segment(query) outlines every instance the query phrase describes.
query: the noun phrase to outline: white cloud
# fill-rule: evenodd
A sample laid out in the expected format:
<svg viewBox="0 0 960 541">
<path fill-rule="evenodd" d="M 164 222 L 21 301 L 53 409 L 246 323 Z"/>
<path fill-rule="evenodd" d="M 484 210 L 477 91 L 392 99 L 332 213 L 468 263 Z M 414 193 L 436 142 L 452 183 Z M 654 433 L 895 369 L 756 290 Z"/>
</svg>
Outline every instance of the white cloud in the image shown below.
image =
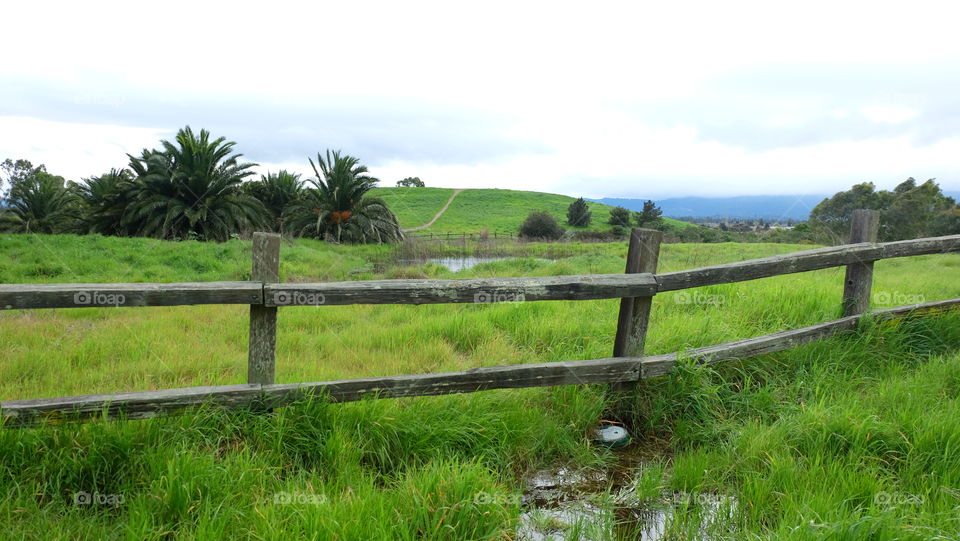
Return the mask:
<svg viewBox="0 0 960 541">
<path fill-rule="evenodd" d="M 159 7 L 125 2 L 59 3 L 55 6 L 24 2 L 7 5 L 0 47 L 8 51 L 0 84 L 0 157 L 26 157 L 72 179 L 92 175 L 126 163 L 126 155 L 157 144 L 187 122 L 238 141 L 238 150 L 267 170 L 285 166 L 308 174 L 306 155 L 332 145 L 357 154 L 387 183 L 415 174 L 431 185 L 533 189 L 594 196 L 832 192 L 864 180 L 891 182 L 907 177 L 937 176 L 945 188 L 960 189 L 959 147 L 950 119 L 935 108 L 951 107 L 953 89 L 932 77 L 954 72 L 960 49 L 953 26 L 958 14 L 952 3 L 918 1 L 909 5 L 818 1 L 795 5 L 762 1 L 678 3 L 486 2 L 482 6 L 444 2 L 358 2 L 305 4 L 297 2 L 204 2 L 172 0 Z M 912 85 L 899 90 L 856 75 L 858 65 Z M 275 146 L 294 141 L 307 149 L 281 153 Z M 36 21 L 42 21 L 45 39 L 36 39 Z M 53 89 L 44 100 L 33 86 Z M 826 74 L 808 86 L 804 76 Z M 288 160 L 303 153 L 303 163 Z"/>
<path fill-rule="evenodd" d="M 0 147 L 6 157 L 28 159 L 34 164 L 46 164 L 49 172 L 63 176 L 69 180 L 75 180 L 104 173 L 113 168 L 125 167 L 129 161 L 125 153 L 137 155 L 142 148 L 155 148 L 161 138 L 171 138 L 172 134 L 162 129 L 132 127 L 113 125 L 68 123 L 49 121 L 26 117 L 0 116 Z"/>
<path fill-rule="evenodd" d="M 861 108 L 862 114 L 871 121 L 877 123 L 882 123 L 894 125 L 900 124 L 913 119 L 920 115 L 920 111 L 905 107 L 875 106 L 865 106 Z"/>
</svg>

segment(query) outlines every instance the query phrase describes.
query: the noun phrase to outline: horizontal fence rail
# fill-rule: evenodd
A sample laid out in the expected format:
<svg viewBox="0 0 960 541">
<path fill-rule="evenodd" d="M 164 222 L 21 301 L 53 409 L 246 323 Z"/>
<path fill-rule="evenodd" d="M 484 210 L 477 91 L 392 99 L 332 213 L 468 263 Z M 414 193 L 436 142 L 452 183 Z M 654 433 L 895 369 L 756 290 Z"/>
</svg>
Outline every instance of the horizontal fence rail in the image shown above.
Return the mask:
<svg viewBox="0 0 960 541">
<path fill-rule="evenodd" d="M 0 284 L 0 309 L 72 308 L 193 305 L 204 304 L 263 304 L 263 282 L 243 282 L 156 283 L 137 283 L 115 284 L 96 283 L 86 284 Z"/>
<path fill-rule="evenodd" d="M 240 304 L 250 305 L 248 384 L 0 402 L 0 412 L 5 426 L 24 426 L 61 419 L 144 418 L 207 404 L 225 407 L 279 407 L 305 395 L 320 394 L 334 401 L 350 401 L 370 397 L 401 397 L 473 392 L 494 389 L 601 383 L 611 384 L 614 393 L 628 388 L 632 382 L 669 373 L 681 358 L 706 363 L 745 358 L 779 351 L 855 329 L 864 318 L 889 319 L 950 310 L 960 306 L 960 298 L 867 312 L 875 260 L 960 251 L 960 235 L 882 243 L 862 242 L 676 272 L 656 273 L 661 235 L 656 231 L 636 229 L 631 234 L 625 274 L 463 279 L 378 280 L 322 283 L 279 283 L 279 235 L 254 233 L 252 281 L 234 282 L 93 284 L 0 284 L 0 309 L 13 309 Z M 478 368 L 459 372 L 391 376 L 308 383 L 274 384 L 277 308 L 308 305 L 479 303 L 560 300 L 589 300 L 622 298 L 613 358 Z M 649 322 L 650 298 L 661 292 L 736 282 L 842 266 L 847 266 L 843 302 L 845 317 L 820 324 L 727 343 L 661 355 L 645 356 L 642 349 Z M 877 211 L 854 211 L 850 235 L 854 241 L 876 239 Z"/>
<path fill-rule="evenodd" d="M 94 418 L 117 418 L 140 419 L 206 405 L 222 407 L 279 407 L 309 395 L 319 395 L 335 402 L 357 401 L 366 397 L 393 398 L 465 393 L 496 389 L 627 382 L 666 375 L 683 359 L 709 363 L 741 359 L 782 351 L 856 329 L 863 319 L 887 320 L 960 308 L 960 298 L 880 310 L 805 327 L 732 342 L 660 355 L 541 363 L 479 368 L 454 372 L 364 378 L 306 383 L 229 385 L 0 402 L 5 426 L 18 427 L 60 420 L 80 420 Z"/>
<path fill-rule="evenodd" d="M 585 300 L 647 296 L 662 292 L 744 281 L 900 257 L 960 252 L 960 235 L 883 243 L 865 243 L 824 248 L 695 269 L 656 274 L 623 274 L 445 280 L 429 279 L 350 281 L 346 282 L 267 284 L 255 281 L 237 282 L 94 284 L 0 284 L 0 309 L 14 309 L 194 305 L 199 304 L 261 304 L 265 306 L 375 304 L 411 304 L 507 302 L 521 298 L 525 300 Z"/>
<path fill-rule="evenodd" d="M 737 282 L 788 274 L 811 271 L 894 258 L 954 252 L 960 251 L 960 235 L 883 243 L 865 243 L 823 248 L 696 269 L 665 273 L 656 275 L 659 292 Z"/>
<path fill-rule="evenodd" d="M 426 279 L 357 281 L 326 283 L 271 284 L 264 286 L 264 298 L 268 306 L 307 305 L 390 304 L 478 303 L 547 300 L 589 300 L 654 295 L 657 290 L 657 284 L 652 274 L 607 274 L 592 275 L 444 280 Z"/>
</svg>

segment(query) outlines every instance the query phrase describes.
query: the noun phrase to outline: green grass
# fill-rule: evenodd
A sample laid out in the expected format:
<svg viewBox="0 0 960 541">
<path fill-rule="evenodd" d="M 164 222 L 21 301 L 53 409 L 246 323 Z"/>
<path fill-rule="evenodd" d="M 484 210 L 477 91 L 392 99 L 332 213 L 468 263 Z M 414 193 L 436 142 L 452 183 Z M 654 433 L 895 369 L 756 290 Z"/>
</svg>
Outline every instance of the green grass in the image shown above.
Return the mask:
<svg viewBox="0 0 960 541">
<path fill-rule="evenodd" d="M 554 216 L 563 227 L 570 230 L 606 231 L 612 227 L 607 223 L 611 206 L 588 202 L 588 206 L 592 212 L 592 221 L 589 227 L 573 227 L 566 225 L 566 214 L 568 206 L 576 199 L 568 196 L 538 192 L 497 189 L 468 189 L 460 193 L 453 201 L 449 209 L 431 227 L 420 231 L 424 233 L 478 233 L 486 229 L 491 232 L 516 234 L 524 219 L 533 211 L 544 211 Z M 437 188 L 378 188 L 370 193 L 384 199 L 397 215 L 403 228 L 426 224 L 448 200 L 452 190 Z M 700 226 L 686 222 L 665 218 L 666 222 L 679 229 Z"/>
<path fill-rule="evenodd" d="M 449 199 L 453 192 L 453 189 L 439 188 L 376 188 L 369 193 L 373 196 L 383 198 L 397 217 L 402 227 L 407 228 L 423 225 L 430 221 Z"/>
<path fill-rule="evenodd" d="M 950 315 L 867 326 L 859 332 L 761 358 L 710 367 L 684 366 L 669 377 L 647 382 L 625 398 L 608 396 L 603 386 L 493 391 L 468 395 L 337 404 L 309 401 L 265 415 L 207 410 L 177 418 L 0 431 L 0 528 L 17 538 L 56 538 L 477 539 L 512 536 L 520 510 L 512 497 L 478 498 L 478 494 L 512 496 L 522 491 L 522 473 L 553 464 L 602 467 L 616 463 L 617 454 L 590 446 L 586 434 L 599 418 L 624 420 L 650 460 L 636 472 L 637 498 L 654 501 L 665 490 L 735 499 L 733 518 L 712 528 L 717 538 L 920 539 L 960 537 L 957 509 L 960 504 L 960 315 Z M 615 327 L 616 300 L 485 305 L 359 306 L 281 309 L 278 324 L 277 381 L 292 382 L 608 357 Z M 15 399 L 244 382 L 248 311 L 242 306 L 0 311 L 0 398 Z M 94 237 L 0 235 L 0 282 L 69 282 L 235 280 L 249 276 L 249 241 L 216 244 Z M 647 351 L 659 353 L 763 334 L 838 317 L 843 273 L 835 269 L 700 289 L 700 305 L 671 292 L 655 298 Z M 377 269 L 392 256 L 390 246 L 345 247 L 300 240 L 282 245 L 281 274 L 283 280 L 336 280 L 395 276 L 476 277 L 622 272 L 626 243 L 582 245 L 577 256 L 556 261 L 524 258 L 485 264 L 457 274 L 432 265 Z M 875 300 L 922 296 L 926 302 L 960 296 L 957 255 L 934 255 L 876 263 Z M 666 271 L 764 256 L 808 248 L 775 244 L 664 245 L 659 268 Z M 695 538 L 701 510 L 692 505 L 677 512 L 666 524 L 674 539 Z M 74 493 L 122 494 L 125 502 L 117 507 L 73 505 Z M 611 538 L 618 522 L 610 499 L 598 503 L 608 519 L 583 527 Z M 560 245 L 537 244 L 544 254 Z M 287 495 L 301 503 L 279 503 Z"/>
</svg>

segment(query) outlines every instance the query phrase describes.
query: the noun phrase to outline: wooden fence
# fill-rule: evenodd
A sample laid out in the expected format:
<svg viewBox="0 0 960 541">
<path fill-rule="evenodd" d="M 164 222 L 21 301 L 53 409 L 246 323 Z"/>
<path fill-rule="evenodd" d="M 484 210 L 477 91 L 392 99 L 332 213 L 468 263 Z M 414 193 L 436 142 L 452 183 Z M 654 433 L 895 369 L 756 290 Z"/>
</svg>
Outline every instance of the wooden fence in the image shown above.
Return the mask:
<svg viewBox="0 0 960 541">
<path fill-rule="evenodd" d="M 257 232 L 253 240 L 253 281 L 241 282 L 88 284 L 0 284 L 0 309 L 195 305 L 200 304 L 245 304 L 250 306 L 248 384 L 202 387 L 0 402 L 4 426 L 21 426 L 62 419 L 115 418 L 143 418 L 206 404 L 228 407 L 278 407 L 311 393 L 321 393 L 333 401 L 350 401 L 368 397 L 403 397 L 472 392 L 492 389 L 606 383 L 622 389 L 641 379 L 668 374 L 681 357 L 708 363 L 745 358 L 783 350 L 856 328 L 863 317 L 887 319 L 960 307 L 960 298 L 868 312 L 874 260 L 960 251 L 960 235 L 875 244 L 877 221 L 876 211 L 856 211 L 852 221 L 852 244 L 675 272 L 656 273 L 662 233 L 635 228 L 630 239 L 625 274 L 443 280 L 383 280 L 318 283 L 279 283 L 279 236 Z M 274 383 L 274 364 L 277 308 L 308 305 L 476 303 L 516 301 L 584 300 L 622 298 L 613 351 L 611 358 L 477 368 L 464 371 L 286 384 Z M 712 346 L 645 357 L 643 349 L 653 295 L 659 293 L 816 270 L 846 266 L 842 318 L 820 324 Z"/>
<path fill-rule="evenodd" d="M 409 232 L 404 235 L 422 240 L 476 240 L 505 239 L 515 239 L 519 237 L 515 234 L 509 233 L 487 232 L 483 233 L 471 233 L 467 232 L 457 233 L 419 233 Z"/>
</svg>

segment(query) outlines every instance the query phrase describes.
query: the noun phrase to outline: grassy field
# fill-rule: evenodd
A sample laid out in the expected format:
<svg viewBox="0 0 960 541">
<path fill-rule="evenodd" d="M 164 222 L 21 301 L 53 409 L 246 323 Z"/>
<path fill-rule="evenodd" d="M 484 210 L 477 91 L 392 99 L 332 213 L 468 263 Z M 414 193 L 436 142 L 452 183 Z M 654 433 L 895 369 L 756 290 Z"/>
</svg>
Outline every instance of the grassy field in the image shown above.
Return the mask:
<svg viewBox="0 0 960 541">
<path fill-rule="evenodd" d="M 574 230 L 605 231 L 611 229 L 608 223 L 610 206 L 588 201 L 588 206 L 592 212 L 592 221 L 589 227 L 577 228 L 566 225 L 566 211 L 575 198 L 562 195 L 537 192 L 496 189 L 469 189 L 462 192 L 455 198 L 450 207 L 433 226 L 420 233 L 459 233 L 468 232 L 478 233 L 487 228 L 491 232 L 516 234 L 524 218 L 532 211 L 545 211 L 554 216 L 564 228 Z M 452 190 L 439 188 L 377 188 L 370 194 L 383 198 L 398 217 L 402 227 L 406 228 L 426 224 L 449 198 Z M 667 218 L 667 222 L 678 228 L 697 227 L 696 225 Z"/>
<path fill-rule="evenodd" d="M 645 459 L 631 470 L 635 498 L 651 503 L 680 492 L 735 500 L 728 519 L 709 528 L 713 538 L 854 539 L 960 538 L 960 315 L 864 326 L 859 332 L 773 355 L 715 367 L 684 366 L 668 377 L 646 382 L 627 397 L 611 397 L 603 386 L 493 391 L 477 394 L 330 405 L 315 400 L 265 414 L 207 411 L 176 418 L 0 431 L 0 527 L 10 538 L 255 539 L 508 539 L 517 528 L 524 474 L 552 465 L 601 470 L 619 467 L 628 455 Z M 617 311 L 616 300 L 485 305 L 301 307 L 281 309 L 278 323 L 277 382 L 292 382 L 604 357 L 610 355 Z M 243 382 L 246 369 L 247 309 L 241 306 L 0 311 L 0 397 L 12 399 Z M 249 241 L 214 244 L 95 237 L 0 235 L 0 282 L 77 282 L 239 280 L 249 276 Z M 837 269 L 699 289 L 693 297 L 668 293 L 655 298 L 647 351 L 653 354 L 737 339 L 837 318 L 843 270 Z M 457 274 L 435 265 L 391 266 L 392 247 L 346 247 L 299 240 L 282 245 L 281 276 L 284 281 L 333 280 L 379 277 L 469 277 L 622 272 L 625 243 L 581 245 L 576 256 L 557 260 L 528 257 L 484 264 Z M 960 297 L 960 255 L 940 255 L 878 262 L 874 290 L 876 306 Z M 794 251 L 807 246 L 752 244 L 664 245 L 660 266 L 667 271 Z M 599 419 L 620 419 L 634 433 L 635 443 L 624 453 L 593 447 L 586 436 Z M 595 539 L 632 538 L 611 497 L 594 503 L 606 519 L 582 525 Z M 702 506 L 680 507 L 666 524 L 669 539 L 692 539 L 701 534 Z M 75 505 L 76 493 L 98 493 L 105 504 Z M 551 245 L 526 245 L 534 255 L 548 255 Z M 580 535 L 575 528 L 557 531 L 560 538 Z"/>
<path fill-rule="evenodd" d="M 370 192 L 372 196 L 383 198 L 397 217 L 402 227 L 407 228 L 423 225 L 430 221 L 449 199 L 454 190 L 443 188 L 377 188 Z"/>
</svg>

